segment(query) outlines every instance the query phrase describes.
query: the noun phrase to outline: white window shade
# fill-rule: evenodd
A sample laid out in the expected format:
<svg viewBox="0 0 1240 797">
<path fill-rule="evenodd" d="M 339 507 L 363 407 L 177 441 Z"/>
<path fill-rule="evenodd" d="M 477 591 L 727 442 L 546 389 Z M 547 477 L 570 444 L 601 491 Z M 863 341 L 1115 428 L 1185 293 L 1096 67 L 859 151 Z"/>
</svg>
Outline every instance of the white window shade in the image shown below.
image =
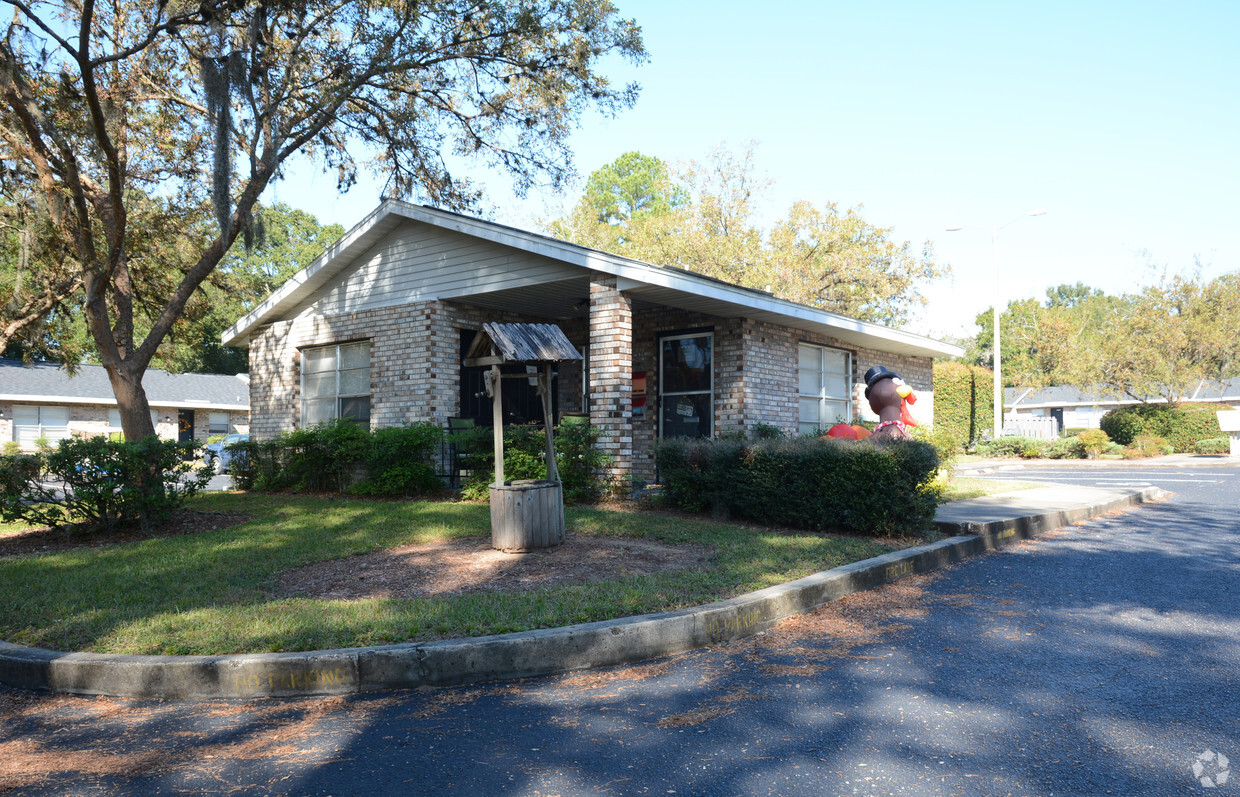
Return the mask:
<svg viewBox="0 0 1240 797">
<path fill-rule="evenodd" d="M 39 439 L 45 439 L 49 445 L 53 445 L 69 436 L 69 407 L 55 406 L 13 405 L 13 437 L 22 448 L 29 449 L 35 448 Z"/>
</svg>

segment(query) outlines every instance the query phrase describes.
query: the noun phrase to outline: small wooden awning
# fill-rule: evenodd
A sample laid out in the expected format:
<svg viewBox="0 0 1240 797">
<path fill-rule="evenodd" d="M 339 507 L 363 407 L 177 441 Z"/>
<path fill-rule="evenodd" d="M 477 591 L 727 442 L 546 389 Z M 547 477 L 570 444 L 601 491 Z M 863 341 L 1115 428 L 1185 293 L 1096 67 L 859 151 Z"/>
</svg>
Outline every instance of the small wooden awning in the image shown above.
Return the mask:
<svg viewBox="0 0 1240 797">
<path fill-rule="evenodd" d="M 464 365 L 471 367 L 513 363 L 520 364 L 536 364 L 580 360 L 581 356 L 557 325 L 549 324 L 515 323 L 508 324 L 484 323 L 483 329 L 476 334 L 465 356 Z"/>
</svg>

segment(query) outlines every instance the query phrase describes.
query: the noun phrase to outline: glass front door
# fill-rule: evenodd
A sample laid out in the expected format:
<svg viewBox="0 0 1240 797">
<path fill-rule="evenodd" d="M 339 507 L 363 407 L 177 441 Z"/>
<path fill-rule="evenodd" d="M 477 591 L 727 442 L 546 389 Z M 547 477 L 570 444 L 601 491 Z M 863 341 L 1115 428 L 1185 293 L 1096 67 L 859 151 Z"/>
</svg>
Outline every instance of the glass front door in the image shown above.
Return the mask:
<svg viewBox="0 0 1240 797">
<path fill-rule="evenodd" d="M 659 391 L 660 436 L 664 438 L 681 437 L 711 437 L 713 428 L 713 335 L 708 332 L 660 338 L 660 368 Z"/>
</svg>

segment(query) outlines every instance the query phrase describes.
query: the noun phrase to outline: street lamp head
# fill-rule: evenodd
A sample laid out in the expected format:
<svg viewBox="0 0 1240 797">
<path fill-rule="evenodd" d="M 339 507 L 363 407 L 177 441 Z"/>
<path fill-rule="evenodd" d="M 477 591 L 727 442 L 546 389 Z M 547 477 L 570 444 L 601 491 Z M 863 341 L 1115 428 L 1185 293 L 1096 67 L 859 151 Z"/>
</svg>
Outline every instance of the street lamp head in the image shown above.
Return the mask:
<svg viewBox="0 0 1240 797">
<path fill-rule="evenodd" d="M 946 228 L 946 231 L 959 231 L 964 229 L 964 225 L 954 225 Z"/>
<path fill-rule="evenodd" d="M 1046 214 L 1048 211 L 1044 208 L 1038 208 L 1027 212 L 1026 216 L 1037 216 Z"/>
</svg>

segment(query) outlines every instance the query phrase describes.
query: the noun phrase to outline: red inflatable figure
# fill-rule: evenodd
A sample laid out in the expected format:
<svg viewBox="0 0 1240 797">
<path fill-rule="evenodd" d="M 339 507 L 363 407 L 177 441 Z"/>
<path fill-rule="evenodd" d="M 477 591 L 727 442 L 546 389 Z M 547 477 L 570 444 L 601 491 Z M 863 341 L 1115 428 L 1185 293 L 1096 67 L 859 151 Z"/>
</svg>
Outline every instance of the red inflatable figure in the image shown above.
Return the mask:
<svg viewBox="0 0 1240 797">
<path fill-rule="evenodd" d="M 909 405 L 916 402 L 916 397 L 911 388 L 905 384 L 898 374 L 889 370 L 884 366 L 874 366 L 865 373 L 866 386 L 865 395 L 873 412 L 879 416 L 879 423 L 870 437 L 876 442 L 906 439 L 910 438 L 908 427 L 917 425 L 909 410 Z"/>
<path fill-rule="evenodd" d="M 851 425 L 840 423 L 831 427 L 827 432 L 826 437 L 836 439 L 846 439 L 853 440 L 858 439 L 856 431 Z"/>
</svg>

